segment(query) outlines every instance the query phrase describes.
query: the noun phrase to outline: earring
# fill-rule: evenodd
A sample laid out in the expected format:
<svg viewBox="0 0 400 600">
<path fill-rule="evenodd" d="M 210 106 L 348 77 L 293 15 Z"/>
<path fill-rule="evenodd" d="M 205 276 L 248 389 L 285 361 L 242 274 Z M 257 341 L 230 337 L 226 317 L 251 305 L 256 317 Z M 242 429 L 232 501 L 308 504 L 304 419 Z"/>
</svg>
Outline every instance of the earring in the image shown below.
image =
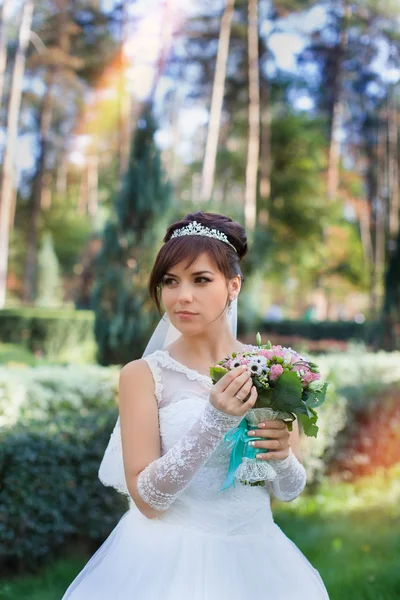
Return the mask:
<svg viewBox="0 0 400 600">
<path fill-rule="evenodd" d="M 231 299 L 228 305 L 228 315 L 231 315 L 232 313 L 232 301 Z"/>
</svg>

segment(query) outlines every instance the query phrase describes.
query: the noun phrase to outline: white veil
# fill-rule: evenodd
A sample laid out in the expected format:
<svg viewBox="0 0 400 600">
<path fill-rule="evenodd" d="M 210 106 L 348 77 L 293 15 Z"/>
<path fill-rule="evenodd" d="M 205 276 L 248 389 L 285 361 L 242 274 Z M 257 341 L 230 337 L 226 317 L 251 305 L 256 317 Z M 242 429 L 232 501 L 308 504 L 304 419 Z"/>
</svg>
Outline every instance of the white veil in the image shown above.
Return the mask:
<svg viewBox="0 0 400 600">
<path fill-rule="evenodd" d="M 127 487 L 123 463 L 122 444 L 121 439 L 120 420 L 118 416 L 116 424 L 112 433 L 101 462 L 98 474 L 99 479 L 104 485 L 113 487 L 121 493 L 129 496 L 129 492 Z M 158 350 L 163 349 L 177 339 L 180 335 L 179 330 L 174 327 L 165 313 L 159 322 L 150 339 L 142 356 L 142 358 Z M 237 296 L 231 303 L 229 312 L 227 314 L 227 320 L 231 331 L 234 338 L 237 339 Z"/>
</svg>

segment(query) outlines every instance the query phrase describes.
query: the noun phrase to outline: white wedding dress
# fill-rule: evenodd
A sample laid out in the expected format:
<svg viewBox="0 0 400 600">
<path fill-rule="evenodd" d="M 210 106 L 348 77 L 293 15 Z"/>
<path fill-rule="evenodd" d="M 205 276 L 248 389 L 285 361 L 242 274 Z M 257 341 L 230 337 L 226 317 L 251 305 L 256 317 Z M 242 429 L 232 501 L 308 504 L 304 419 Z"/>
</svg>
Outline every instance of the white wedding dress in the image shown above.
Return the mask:
<svg viewBox="0 0 400 600">
<path fill-rule="evenodd" d="M 188 368 L 171 357 L 167 350 L 157 350 L 145 357 L 153 375 L 159 411 L 159 421 L 163 458 L 169 450 L 170 461 L 163 471 L 167 481 L 169 472 L 175 473 L 174 481 L 180 480 L 179 469 L 184 471 L 186 454 L 195 472 L 175 495 L 156 491 L 147 474 L 141 481 L 142 494 L 160 499 L 160 508 L 164 501 L 171 503 L 168 510 L 155 519 L 145 518 L 130 498 L 130 507 L 106 540 L 71 584 L 62 600 L 244 600 L 250 597 L 267 600 L 329 600 L 326 589 L 318 572 L 295 545 L 274 522 L 270 507 L 270 496 L 279 486 L 246 486 L 238 483 L 219 493 L 228 471 L 230 451 L 223 439 L 224 431 L 220 428 L 214 446 L 195 469 L 195 445 L 180 445 L 180 441 L 210 407 L 208 398 L 212 383 L 209 377 Z M 119 426 L 111 438 L 111 451 L 120 449 Z M 292 478 L 288 489 L 293 498 L 300 494 L 304 484 L 298 490 Z"/>
</svg>

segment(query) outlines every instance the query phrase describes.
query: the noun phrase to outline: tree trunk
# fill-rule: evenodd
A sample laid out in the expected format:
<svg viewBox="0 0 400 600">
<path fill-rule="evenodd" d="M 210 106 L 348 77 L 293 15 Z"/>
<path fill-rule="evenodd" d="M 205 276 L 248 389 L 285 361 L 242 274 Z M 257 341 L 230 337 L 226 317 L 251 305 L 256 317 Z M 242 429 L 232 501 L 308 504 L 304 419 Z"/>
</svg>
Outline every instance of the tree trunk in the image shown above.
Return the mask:
<svg viewBox="0 0 400 600">
<path fill-rule="evenodd" d="M 121 6 L 121 29 L 120 34 L 121 38 L 120 61 L 120 89 L 119 120 L 119 175 L 122 176 L 126 171 L 128 167 L 131 137 L 132 107 L 132 101 L 127 86 L 126 76 L 127 64 L 127 60 L 124 53 L 124 45 L 129 37 L 128 24 L 127 0 L 123 0 Z"/>
<path fill-rule="evenodd" d="M 377 192 L 376 198 L 375 217 L 375 236 L 374 263 L 371 296 L 371 312 L 375 318 L 380 311 L 383 288 L 383 282 L 385 259 L 386 225 L 387 204 L 385 200 L 385 192 L 387 185 L 387 153 L 386 149 L 387 135 L 387 121 L 383 120 L 388 116 L 382 111 L 379 121 L 378 144 Z"/>
<path fill-rule="evenodd" d="M 269 92 L 269 82 L 263 78 L 261 82 L 261 150 L 260 173 L 259 205 L 257 213 L 257 219 L 260 225 L 264 227 L 268 226 L 269 216 L 269 204 L 271 189 L 271 183 L 270 179 L 271 171 L 271 110 Z"/>
<path fill-rule="evenodd" d="M 154 75 L 151 90 L 149 96 L 150 102 L 154 103 L 154 97 L 158 83 L 164 71 L 167 58 L 169 54 L 173 38 L 173 26 L 175 18 L 175 14 L 173 4 L 173 0 L 163 0 L 162 4 L 163 6 L 158 9 L 164 13 L 160 35 L 161 40 L 160 49 L 154 70 Z"/>
<path fill-rule="evenodd" d="M 6 141 L 3 163 L 0 196 L 0 308 L 4 307 L 6 295 L 9 238 L 10 224 L 10 213 L 13 196 L 13 189 L 15 185 L 14 174 L 14 161 L 18 132 L 18 127 L 25 63 L 34 6 L 33 0 L 28 0 L 24 6 L 20 28 L 17 53 L 15 58 L 8 111 Z"/>
<path fill-rule="evenodd" d="M 210 112 L 205 153 L 203 164 L 201 189 L 200 194 L 200 200 L 205 201 L 210 200 L 213 191 L 217 150 L 221 118 L 225 85 L 226 73 L 232 20 L 234 11 L 235 0 L 227 0 L 226 7 L 221 22 L 221 26 L 216 63 Z"/>
<path fill-rule="evenodd" d="M 388 163 L 389 205 L 389 249 L 390 253 L 394 252 L 396 247 L 398 230 L 399 230 L 399 187 L 400 183 L 399 178 L 399 159 L 398 136 L 397 109 L 394 89 L 388 102 L 389 103 L 388 112 L 388 152 L 389 150 Z"/>
<path fill-rule="evenodd" d="M 87 174 L 87 188 L 88 208 L 88 212 L 89 216 L 93 218 L 96 216 L 98 208 L 98 156 L 95 154 L 93 154 L 88 157 Z"/>
<path fill-rule="evenodd" d="M 247 162 L 246 173 L 245 204 L 244 211 L 246 228 L 254 230 L 256 222 L 257 184 L 259 157 L 260 135 L 260 93 L 259 78 L 258 27 L 258 0 L 249 0 L 248 7 L 248 58 L 249 80 L 249 132 Z"/>
<path fill-rule="evenodd" d="M 4 84 L 5 73 L 7 56 L 7 9 L 9 0 L 3 0 L 2 4 L 0 7 L 0 108 L 2 103 Z"/>
<path fill-rule="evenodd" d="M 77 214 L 83 216 L 87 214 L 88 202 L 88 181 L 87 164 L 85 163 L 82 167 L 81 174 L 80 172 L 79 191 L 78 197 Z"/>
<path fill-rule="evenodd" d="M 47 210 L 51 207 L 52 199 L 52 183 L 53 179 L 52 175 L 50 171 L 45 171 L 43 178 L 43 183 L 41 193 L 41 209 Z"/>
<path fill-rule="evenodd" d="M 60 159 L 59 163 L 57 167 L 56 178 L 56 194 L 61 196 L 66 194 L 67 188 L 67 169 L 68 167 L 66 158 L 63 154 Z"/>
<path fill-rule="evenodd" d="M 31 208 L 28 237 L 27 246 L 27 255 L 25 272 L 24 291 L 23 297 L 25 303 L 34 302 L 36 291 L 36 276 L 37 254 L 38 238 L 40 222 L 41 204 L 41 199 L 45 176 L 46 162 L 49 144 L 49 136 L 51 124 L 53 101 L 52 92 L 55 76 L 54 70 L 47 72 L 47 85 L 45 94 L 43 100 L 42 107 L 39 119 L 40 145 L 39 155 L 36 168 L 36 172 L 32 183 Z"/>
<path fill-rule="evenodd" d="M 357 201 L 357 210 L 360 229 L 361 240 L 363 251 L 363 255 L 366 268 L 370 269 L 373 263 L 373 249 L 371 235 L 371 228 L 370 209 L 368 201 L 362 198 Z"/>
<path fill-rule="evenodd" d="M 348 43 L 348 20 L 351 13 L 351 9 L 347 4 L 347 0 L 344 0 L 343 13 L 339 43 L 337 48 L 336 59 L 336 66 L 334 82 L 334 97 L 332 107 L 329 142 L 328 166 L 327 177 L 327 198 L 331 201 L 336 197 L 339 183 L 340 140 L 340 130 L 342 122 L 343 112 L 343 63 Z"/>
</svg>

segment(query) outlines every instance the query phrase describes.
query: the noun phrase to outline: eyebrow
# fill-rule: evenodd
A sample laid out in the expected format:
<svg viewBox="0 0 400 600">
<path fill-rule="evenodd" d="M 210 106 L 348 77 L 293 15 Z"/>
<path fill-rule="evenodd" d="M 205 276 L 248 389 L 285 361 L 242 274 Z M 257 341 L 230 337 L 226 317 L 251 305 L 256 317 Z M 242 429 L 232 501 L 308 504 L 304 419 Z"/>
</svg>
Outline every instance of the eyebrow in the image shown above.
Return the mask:
<svg viewBox="0 0 400 600">
<path fill-rule="evenodd" d="M 210 273 L 212 275 L 214 274 L 210 271 L 206 270 L 200 270 L 202 271 L 197 271 L 192 273 L 193 276 L 198 275 L 205 273 Z M 167 275 L 169 275 L 174 277 L 178 277 L 175 274 L 168 272 L 164 274 Z"/>
</svg>

